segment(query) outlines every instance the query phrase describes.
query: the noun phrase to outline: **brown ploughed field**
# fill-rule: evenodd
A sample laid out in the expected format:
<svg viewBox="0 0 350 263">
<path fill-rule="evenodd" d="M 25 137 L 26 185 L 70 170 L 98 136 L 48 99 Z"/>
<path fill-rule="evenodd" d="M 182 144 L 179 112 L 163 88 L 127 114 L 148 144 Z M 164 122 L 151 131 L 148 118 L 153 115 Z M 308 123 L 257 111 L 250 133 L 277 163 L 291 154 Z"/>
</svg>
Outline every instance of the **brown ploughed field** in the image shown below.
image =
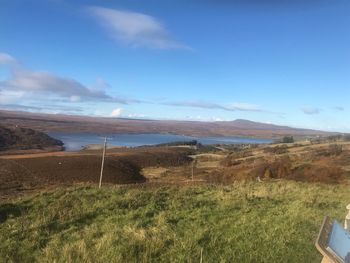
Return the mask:
<svg viewBox="0 0 350 263">
<path fill-rule="evenodd" d="M 71 185 L 75 183 L 92 183 L 97 184 L 99 180 L 101 161 L 101 151 L 80 152 L 67 152 L 45 153 L 17 155 L 8 155 L 0 156 L 0 200 L 38 190 L 59 185 Z M 146 182 L 146 178 L 142 175 L 141 170 L 146 167 L 155 166 L 177 166 L 189 163 L 191 160 L 188 156 L 188 149 L 144 148 L 138 149 L 126 150 L 117 151 L 113 150 L 108 153 L 105 160 L 103 179 L 103 183 L 118 184 L 129 184 Z"/>
</svg>

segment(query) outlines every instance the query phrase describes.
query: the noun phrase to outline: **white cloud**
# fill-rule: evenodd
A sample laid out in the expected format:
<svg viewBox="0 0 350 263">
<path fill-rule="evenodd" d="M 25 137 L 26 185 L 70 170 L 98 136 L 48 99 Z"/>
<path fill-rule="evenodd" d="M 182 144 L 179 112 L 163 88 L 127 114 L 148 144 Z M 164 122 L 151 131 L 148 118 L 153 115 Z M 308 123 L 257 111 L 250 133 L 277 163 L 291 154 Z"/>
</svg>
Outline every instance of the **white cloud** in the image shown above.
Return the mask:
<svg viewBox="0 0 350 263">
<path fill-rule="evenodd" d="M 190 121 L 194 121 L 209 122 L 218 122 L 227 121 L 230 119 L 224 119 L 219 117 L 213 116 L 204 116 L 198 115 L 196 116 L 185 116 L 184 120 Z M 173 117 L 172 119 L 174 119 Z"/>
<path fill-rule="evenodd" d="M 133 47 L 144 47 L 158 49 L 188 49 L 190 48 L 172 39 L 170 35 L 163 25 L 154 17 L 140 13 L 127 11 L 123 11 L 100 7 L 93 6 L 86 9 L 96 18 L 97 18 L 98 22 L 107 29 L 112 37 L 117 40 Z"/>
<path fill-rule="evenodd" d="M 255 104 L 245 103 L 232 103 L 234 104 L 227 106 L 230 108 L 235 109 L 233 110 L 244 111 L 261 111 L 260 107 L 259 106 Z"/>
<path fill-rule="evenodd" d="M 9 65 L 18 63 L 18 62 L 15 58 L 10 55 L 6 53 L 0 53 L 0 64 L 2 64 Z"/>
<path fill-rule="evenodd" d="M 231 110 L 229 109 L 225 109 L 227 108 L 219 104 L 210 102 L 202 101 L 176 101 L 174 102 L 167 102 L 162 104 L 171 106 L 188 107 L 198 108 L 211 109 L 222 109 Z"/>
<path fill-rule="evenodd" d="M 321 111 L 321 109 L 313 107 L 304 107 L 300 109 L 305 113 L 303 114 L 312 115 L 319 114 Z"/>
<path fill-rule="evenodd" d="M 74 114 L 83 112 L 83 109 L 79 107 L 72 107 L 65 105 L 53 105 L 55 104 L 45 105 L 35 106 L 31 105 L 11 104 L 2 104 L 0 100 L 0 109 L 11 110 L 21 110 L 34 112 L 53 113 L 69 113 Z"/>
<path fill-rule="evenodd" d="M 70 97 L 70 101 L 73 102 L 77 102 L 81 100 L 80 96 L 76 96 L 74 95 Z"/>
<path fill-rule="evenodd" d="M 128 114 L 128 118 L 146 118 L 147 116 L 143 114 L 131 113 L 133 114 Z"/>
<path fill-rule="evenodd" d="M 11 104 L 16 103 L 24 98 L 25 94 L 24 92 L 20 91 L 2 90 L 0 90 L 0 105 L 3 104 Z"/>
<path fill-rule="evenodd" d="M 117 108 L 113 110 L 110 115 L 112 117 L 120 117 L 122 113 L 123 109 L 121 108 Z"/>
<path fill-rule="evenodd" d="M 12 71 L 10 78 L 4 81 L 0 82 L 0 89 L 2 92 L 13 93 L 17 92 L 22 94 L 31 95 L 34 97 L 51 95 L 71 102 L 84 101 L 98 101 L 115 102 L 123 104 L 126 104 L 138 102 L 137 100 L 113 97 L 109 95 L 102 89 L 95 89 L 84 85 L 73 79 L 59 76 L 53 74 L 45 71 L 33 71 L 29 70 L 17 69 Z"/>
<path fill-rule="evenodd" d="M 235 103 L 227 105 L 204 101 L 181 101 L 177 102 L 167 102 L 162 104 L 171 106 L 188 107 L 201 108 L 208 109 L 219 109 L 227 111 L 262 111 L 258 105 L 247 103 Z"/>
</svg>

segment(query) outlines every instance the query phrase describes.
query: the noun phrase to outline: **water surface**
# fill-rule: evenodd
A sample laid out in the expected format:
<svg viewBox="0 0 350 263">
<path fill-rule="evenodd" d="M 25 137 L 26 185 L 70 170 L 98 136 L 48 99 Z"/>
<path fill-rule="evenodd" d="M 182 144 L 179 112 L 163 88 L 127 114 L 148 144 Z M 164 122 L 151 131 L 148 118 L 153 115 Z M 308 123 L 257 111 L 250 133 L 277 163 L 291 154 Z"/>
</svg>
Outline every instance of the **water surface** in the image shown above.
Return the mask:
<svg viewBox="0 0 350 263">
<path fill-rule="evenodd" d="M 63 141 L 66 150 L 71 151 L 80 150 L 85 146 L 91 144 L 103 144 L 104 136 L 108 136 L 108 145 L 134 147 L 145 145 L 152 145 L 171 142 L 196 140 L 202 144 L 206 145 L 211 144 L 230 144 L 253 143 L 261 144 L 266 143 L 270 143 L 273 141 L 269 139 L 262 139 L 243 137 L 232 137 L 228 136 L 218 137 L 204 137 L 184 136 L 172 134 L 113 134 L 103 135 L 87 133 L 75 133 L 53 132 L 48 135 L 60 140 Z"/>
</svg>

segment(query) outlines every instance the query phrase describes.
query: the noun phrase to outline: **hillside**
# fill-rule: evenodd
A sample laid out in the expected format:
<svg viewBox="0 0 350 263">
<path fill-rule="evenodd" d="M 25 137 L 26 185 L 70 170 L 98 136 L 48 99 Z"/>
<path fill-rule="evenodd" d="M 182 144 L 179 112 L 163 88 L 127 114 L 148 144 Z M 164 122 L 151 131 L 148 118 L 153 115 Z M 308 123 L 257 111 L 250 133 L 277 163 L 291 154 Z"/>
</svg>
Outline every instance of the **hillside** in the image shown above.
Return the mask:
<svg viewBox="0 0 350 263">
<path fill-rule="evenodd" d="M 228 186 L 170 186 L 157 188 L 129 186 L 121 187 L 104 187 L 102 191 L 92 187 L 76 187 L 59 189 L 16 200 L 10 203 L 0 204 L 0 258 L 7 262 L 200 262 L 201 250 L 203 262 L 321 262 L 321 257 L 314 245 L 323 217 L 328 215 L 342 222 L 346 213 L 345 207 L 350 197 L 348 185 L 337 185 L 311 184 L 283 181 L 262 183 L 238 183 Z"/>
<path fill-rule="evenodd" d="M 329 135 L 330 133 L 320 131 L 294 128 L 261 123 L 243 120 L 212 122 L 184 121 L 158 120 L 143 120 L 115 118 L 90 117 L 84 116 L 60 115 L 31 113 L 26 112 L 0 111 L 0 120 L 3 125 L 10 126 L 14 126 L 19 124 L 24 127 L 47 132 L 59 131 L 70 132 L 112 133 L 168 133 L 198 136 L 245 136 L 271 138 L 277 138 L 285 135 L 306 136 Z"/>
<path fill-rule="evenodd" d="M 58 149 L 62 149 L 63 143 L 59 140 L 53 138 L 42 132 L 39 132 L 32 129 L 15 127 L 13 128 L 6 128 L 0 125 L 0 151 L 9 150 L 18 150 L 37 149 L 54 148 Z"/>
<path fill-rule="evenodd" d="M 105 162 L 102 189 L 98 189 L 101 154 L 101 150 L 85 150 L 77 152 L 62 152 L 0 156 L 0 258 L 10 262 L 199 262 L 202 254 L 202 262 L 287 262 L 320 262 L 321 258 L 314 245 L 323 218 L 327 215 L 341 222 L 344 218 L 350 194 L 348 190 L 350 174 L 350 142 L 339 140 L 330 142 L 309 142 L 267 145 L 230 145 L 218 147 L 213 146 L 194 149 L 183 147 L 161 147 L 117 148 L 108 150 Z"/>
</svg>

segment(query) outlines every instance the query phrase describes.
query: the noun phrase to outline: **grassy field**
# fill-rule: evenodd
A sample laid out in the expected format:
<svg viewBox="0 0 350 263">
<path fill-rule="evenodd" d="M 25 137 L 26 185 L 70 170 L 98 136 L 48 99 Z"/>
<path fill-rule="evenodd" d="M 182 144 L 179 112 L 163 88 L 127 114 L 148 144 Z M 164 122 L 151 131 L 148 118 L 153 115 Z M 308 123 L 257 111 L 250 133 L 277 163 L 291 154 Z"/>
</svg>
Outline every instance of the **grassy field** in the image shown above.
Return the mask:
<svg viewBox="0 0 350 263">
<path fill-rule="evenodd" d="M 320 257 L 314 246 L 314 242 L 324 215 L 329 215 L 342 221 L 346 213 L 345 208 L 350 199 L 349 187 L 345 185 L 328 185 L 300 183 L 288 181 L 262 182 L 241 182 L 228 186 L 214 186 L 124 187 L 106 187 L 102 191 L 90 186 L 80 186 L 43 193 L 0 205 L 0 261 L 5 262 L 190 262 L 199 262 L 202 249 L 204 262 L 320 262 Z"/>
</svg>

